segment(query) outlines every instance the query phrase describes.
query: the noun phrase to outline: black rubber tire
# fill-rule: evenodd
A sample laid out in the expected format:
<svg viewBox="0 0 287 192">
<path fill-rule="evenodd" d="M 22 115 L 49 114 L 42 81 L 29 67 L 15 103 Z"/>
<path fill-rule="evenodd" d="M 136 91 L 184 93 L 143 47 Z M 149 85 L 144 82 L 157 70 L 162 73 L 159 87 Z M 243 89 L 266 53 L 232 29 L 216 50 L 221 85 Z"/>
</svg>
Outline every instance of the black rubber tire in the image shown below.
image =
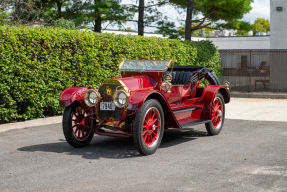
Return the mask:
<svg viewBox="0 0 287 192">
<path fill-rule="evenodd" d="M 158 101 L 154 99 L 149 99 L 151 100 L 146 101 L 142 106 L 137 112 L 134 123 L 134 129 L 133 136 L 136 149 L 143 155 L 150 155 L 154 153 L 160 145 L 163 136 L 164 130 L 164 116 L 163 111 L 161 105 Z M 143 125 L 146 113 L 147 113 L 150 108 L 156 108 L 158 111 L 160 115 L 160 123 L 159 130 L 158 134 L 159 134 L 158 138 L 154 146 L 150 147 L 147 146 L 144 141 L 143 134 Z"/>
<path fill-rule="evenodd" d="M 210 85 L 220 85 L 220 83 L 218 77 L 212 72 L 208 72 L 206 76 L 204 77 L 209 81 Z"/>
<path fill-rule="evenodd" d="M 211 135 L 218 135 L 221 131 L 224 123 L 225 115 L 225 104 L 224 99 L 221 93 L 219 92 L 215 95 L 214 101 L 218 98 L 220 100 L 222 107 L 223 110 L 221 110 L 222 112 L 221 123 L 216 129 L 213 125 L 212 122 L 206 123 L 205 125 L 206 129 L 210 136 Z"/>
<path fill-rule="evenodd" d="M 73 103 L 73 104 L 65 108 L 62 122 L 63 132 L 67 142 L 73 147 L 77 148 L 86 146 L 90 143 L 93 138 L 94 134 L 92 133 L 89 134 L 88 137 L 81 141 L 78 140 L 74 135 L 72 129 L 72 112 L 81 104 L 77 103 Z"/>
</svg>

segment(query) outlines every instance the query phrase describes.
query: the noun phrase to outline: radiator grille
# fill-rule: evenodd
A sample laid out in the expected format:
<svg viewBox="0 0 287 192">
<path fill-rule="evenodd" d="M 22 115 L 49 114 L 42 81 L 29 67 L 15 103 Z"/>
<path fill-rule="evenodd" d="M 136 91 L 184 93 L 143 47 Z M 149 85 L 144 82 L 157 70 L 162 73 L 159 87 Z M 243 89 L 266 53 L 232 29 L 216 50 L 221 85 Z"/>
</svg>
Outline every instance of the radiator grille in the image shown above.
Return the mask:
<svg viewBox="0 0 287 192">
<path fill-rule="evenodd" d="M 103 84 L 99 89 L 99 93 L 100 93 L 102 98 L 101 101 L 102 102 L 112 102 L 113 96 L 114 93 L 116 89 L 119 85 L 117 84 Z M 100 104 L 97 109 L 98 111 L 98 117 L 99 119 L 103 119 L 107 118 L 108 120 L 112 118 L 112 119 L 117 120 L 124 116 L 124 109 L 122 108 L 115 108 L 115 111 L 100 110 Z M 108 91 L 109 90 L 111 91 Z"/>
</svg>

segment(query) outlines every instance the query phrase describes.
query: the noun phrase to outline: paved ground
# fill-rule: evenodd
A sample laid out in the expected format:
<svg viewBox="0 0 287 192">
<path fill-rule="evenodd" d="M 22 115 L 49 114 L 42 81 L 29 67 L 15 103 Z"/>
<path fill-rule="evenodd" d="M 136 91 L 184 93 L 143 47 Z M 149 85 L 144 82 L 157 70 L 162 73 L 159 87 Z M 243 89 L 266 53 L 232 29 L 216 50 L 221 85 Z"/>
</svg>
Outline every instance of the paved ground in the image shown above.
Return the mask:
<svg viewBox="0 0 287 192">
<path fill-rule="evenodd" d="M 96 136 L 89 147 L 77 149 L 72 148 L 65 142 L 61 128 L 61 124 L 57 124 L 9 131 L 0 133 L 0 191 L 173 191 L 283 191 L 287 191 L 287 122 L 252 121 L 238 120 L 226 120 L 224 127 L 220 135 L 216 136 L 207 136 L 203 125 L 183 130 L 166 130 L 162 144 L 155 154 L 148 156 L 140 156 L 134 148 L 133 139 L 127 139 Z"/>
<path fill-rule="evenodd" d="M 235 98 L 231 98 L 231 102 L 226 105 L 226 118 L 231 119 L 253 120 L 264 121 L 272 121 L 287 122 L 287 99 L 265 99 Z"/>
</svg>

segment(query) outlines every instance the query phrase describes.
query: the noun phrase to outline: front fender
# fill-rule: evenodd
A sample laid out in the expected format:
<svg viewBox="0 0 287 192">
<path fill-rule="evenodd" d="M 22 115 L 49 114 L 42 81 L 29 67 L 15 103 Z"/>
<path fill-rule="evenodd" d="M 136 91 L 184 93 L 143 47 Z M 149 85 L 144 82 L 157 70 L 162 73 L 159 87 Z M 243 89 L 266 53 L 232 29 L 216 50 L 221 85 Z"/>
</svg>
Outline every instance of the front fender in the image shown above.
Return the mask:
<svg viewBox="0 0 287 192">
<path fill-rule="evenodd" d="M 152 89 L 139 89 L 141 90 L 134 91 L 131 95 L 128 100 L 129 103 L 135 105 L 140 103 L 144 101 L 147 95 L 153 91 Z"/>
<path fill-rule="evenodd" d="M 165 123 L 169 126 L 167 127 L 177 128 L 181 128 L 176 118 L 173 113 L 167 100 L 159 91 L 148 89 L 143 90 L 140 90 L 136 91 L 130 96 L 128 101 L 131 105 L 129 106 L 138 106 L 136 107 L 130 107 L 131 110 L 133 108 L 134 110 L 140 108 L 143 103 L 147 100 L 150 99 L 154 99 L 158 101 L 161 105 L 164 113 Z"/>
<path fill-rule="evenodd" d="M 66 107 L 72 104 L 73 102 L 78 101 L 81 103 L 84 101 L 84 97 L 85 91 L 88 89 L 85 87 L 69 87 L 62 92 L 59 97 L 59 105 L 62 107 Z"/>
</svg>

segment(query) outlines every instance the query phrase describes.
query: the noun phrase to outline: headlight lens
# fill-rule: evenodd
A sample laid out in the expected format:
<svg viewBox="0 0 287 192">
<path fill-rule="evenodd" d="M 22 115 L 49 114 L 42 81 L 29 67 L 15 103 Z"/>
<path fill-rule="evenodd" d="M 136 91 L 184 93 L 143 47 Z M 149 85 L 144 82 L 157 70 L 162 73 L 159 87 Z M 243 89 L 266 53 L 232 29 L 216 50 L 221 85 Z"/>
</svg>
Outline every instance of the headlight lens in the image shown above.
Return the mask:
<svg viewBox="0 0 287 192">
<path fill-rule="evenodd" d="M 100 95 L 99 92 L 93 89 L 88 89 L 85 93 L 84 100 L 87 106 L 92 107 L 96 106 L 98 103 L 100 99 Z"/>
<path fill-rule="evenodd" d="M 125 107 L 127 105 L 128 95 L 125 91 L 121 90 L 117 91 L 116 91 L 113 97 L 113 101 L 116 107 L 117 106 L 119 108 Z"/>
</svg>

